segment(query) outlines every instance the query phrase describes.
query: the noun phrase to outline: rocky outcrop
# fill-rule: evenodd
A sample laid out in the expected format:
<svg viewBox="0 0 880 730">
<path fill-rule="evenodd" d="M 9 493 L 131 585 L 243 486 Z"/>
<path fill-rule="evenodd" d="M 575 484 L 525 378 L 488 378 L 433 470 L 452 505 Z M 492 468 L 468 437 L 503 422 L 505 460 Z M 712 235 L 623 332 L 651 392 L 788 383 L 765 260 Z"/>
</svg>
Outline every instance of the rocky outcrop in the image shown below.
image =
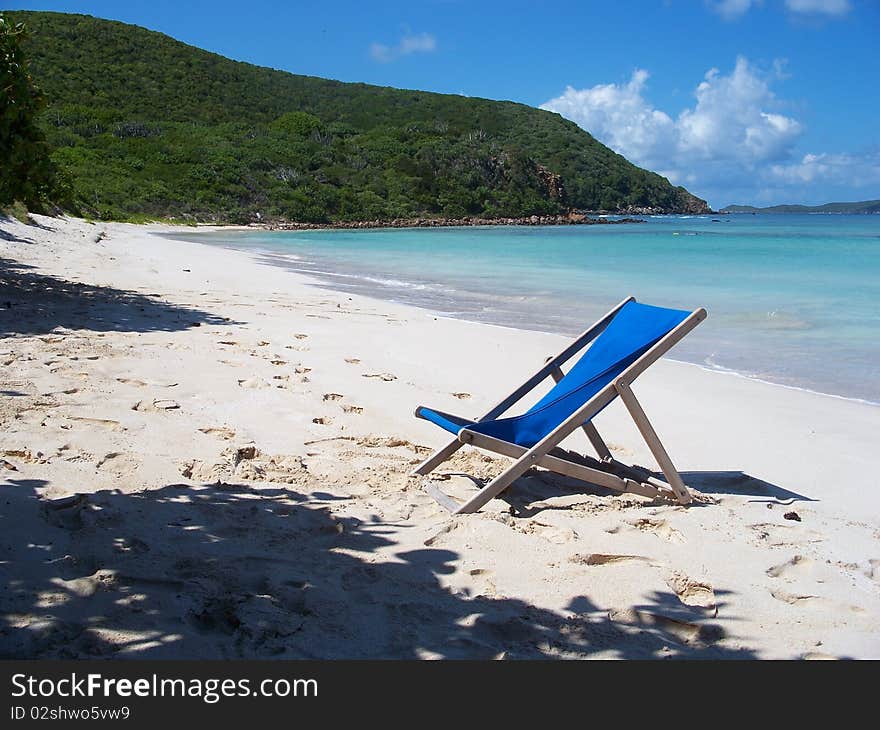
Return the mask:
<svg viewBox="0 0 880 730">
<path fill-rule="evenodd" d="M 551 171 L 542 165 L 536 163 L 536 171 L 539 179 L 551 200 L 562 202 L 565 200 L 565 190 L 561 176 Z"/>
<path fill-rule="evenodd" d="M 483 218 L 476 217 L 458 218 L 416 218 L 363 221 L 348 221 L 324 223 L 282 222 L 259 224 L 255 226 L 272 230 L 354 229 L 389 228 L 425 228 L 479 226 L 537 226 L 613 224 L 624 223 L 641 223 L 645 221 L 635 218 L 627 218 L 610 220 L 605 218 L 593 218 L 581 213 L 572 212 L 559 215 L 535 215 L 523 217 Z"/>
</svg>

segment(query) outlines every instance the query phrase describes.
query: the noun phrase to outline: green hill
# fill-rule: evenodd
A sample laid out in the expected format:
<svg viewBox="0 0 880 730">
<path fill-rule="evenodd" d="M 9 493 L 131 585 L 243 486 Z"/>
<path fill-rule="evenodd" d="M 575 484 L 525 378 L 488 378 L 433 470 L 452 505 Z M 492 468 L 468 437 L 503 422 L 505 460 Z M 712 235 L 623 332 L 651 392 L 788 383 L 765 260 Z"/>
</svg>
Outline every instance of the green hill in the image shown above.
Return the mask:
<svg viewBox="0 0 880 730">
<path fill-rule="evenodd" d="M 704 212 L 706 203 L 654 173 L 638 168 L 559 115 L 514 103 L 348 83 L 303 76 L 229 60 L 137 26 L 80 15 L 43 12 L 5 11 L 14 21 L 25 21 L 31 32 L 28 48 L 34 76 L 48 100 L 43 122 L 57 162 L 71 174 L 77 203 L 84 211 L 107 218 L 177 217 L 216 221 L 285 219 L 303 221 L 366 220 L 426 216 L 514 216 L 557 213 L 573 209 L 622 211 L 648 207 L 664 212 Z"/>
<path fill-rule="evenodd" d="M 743 205 L 730 205 L 718 211 L 724 213 L 818 213 L 841 214 L 875 214 L 880 213 L 880 200 L 869 200 L 871 201 L 829 203 L 816 206 L 809 206 L 796 204 L 790 205 L 779 205 L 767 207 L 758 207 Z"/>
</svg>

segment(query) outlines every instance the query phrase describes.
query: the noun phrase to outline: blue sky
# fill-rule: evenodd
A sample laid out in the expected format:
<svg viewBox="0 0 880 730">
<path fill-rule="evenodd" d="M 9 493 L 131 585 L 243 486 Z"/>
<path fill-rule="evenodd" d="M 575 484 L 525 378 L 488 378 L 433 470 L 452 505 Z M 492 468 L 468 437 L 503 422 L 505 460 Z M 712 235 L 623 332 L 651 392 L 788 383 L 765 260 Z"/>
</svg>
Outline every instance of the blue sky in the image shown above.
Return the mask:
<svg viewBox="0 0 880 730">
<path fill-rule="evenodd" d="M 513 100 L 558 111 L 637 164 L 658 171 L 719 207 L 734 202 L 764 204 L 880 198 L 880 93 L 880 2 L 876 0 L 640 0 L 556 2 L 433 0 L 418 2 L 287 2 L 214 0 L 210 2 L 88 0 L 81 2 L 19 2 L 12 7 L 77 12 L 139 24 L 225 56 L 296 73 L 391 86 Z"/>
</svg>

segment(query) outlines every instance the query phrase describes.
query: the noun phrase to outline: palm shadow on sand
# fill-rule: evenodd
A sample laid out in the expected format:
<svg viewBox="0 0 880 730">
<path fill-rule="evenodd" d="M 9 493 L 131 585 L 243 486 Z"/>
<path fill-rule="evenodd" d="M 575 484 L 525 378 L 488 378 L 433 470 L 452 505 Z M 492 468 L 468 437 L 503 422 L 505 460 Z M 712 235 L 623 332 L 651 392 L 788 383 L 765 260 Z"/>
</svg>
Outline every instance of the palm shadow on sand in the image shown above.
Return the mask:
<svg viewBox="0 0 880 730">
<path fill-rule="evenodd" d="M 40 497 L 41 480 L 9 479 L 0 484 L 0 546 L 6 559 L 0 565 L 0 655 L 4 658 L 413 658 L 488 659 L 588 658 L 599 653 L 628 658 L 754 658 L 753 651 L 720 646 L 721 629 L 710 618 L 679 605 L 670 596 L 649 597 L 638 609 L 635 621 L 613 621 L 586 596 L 573 596 L 568 607 L 574 615 L 564 615 L 511 598 L 455 592 L 444 586 L 442 577 L 452 572 L 459 555 L 447 549 L 431 548 L 394 552 L 391 528 L 377 517 L 364 521 L 330 513 L 331 495 L 304 495 L 276 485 L 221 484 L 196 486 L 181 483 L 134 493 L 108 491 L 51 502 Z"/>
<path fill-rule="evenodd" d="M 32 267 L 7 258 L 0 258 L 0 338 L 16 335 L 46 334 L 57 328 L 126 332 L 177 331 L 203 325 L 229 325 L 237 323 L 197 309 L 161 301 L 159 294 L 147 294 L 105 286 L 86 284 L 39 273 Z"/>
</svg>

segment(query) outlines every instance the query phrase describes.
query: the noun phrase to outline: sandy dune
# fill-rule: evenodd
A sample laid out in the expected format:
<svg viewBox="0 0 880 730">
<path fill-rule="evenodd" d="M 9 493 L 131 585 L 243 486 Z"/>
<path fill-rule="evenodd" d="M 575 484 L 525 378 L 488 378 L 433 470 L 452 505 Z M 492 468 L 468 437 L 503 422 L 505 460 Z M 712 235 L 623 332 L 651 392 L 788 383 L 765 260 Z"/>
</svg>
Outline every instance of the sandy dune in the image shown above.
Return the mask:
<svg viewBox="0 0 880 730">
<path fill-rule="evenodd" d="M 634 386 L 698 501 L 689 508 L 612 494 L 534 470 L 477 515 L 450 517 L 406 472 L 445 436 L 411 414 L 418 403 L 476 416 L 566 342 L 561 337 L 438 318 L 428 312 L 311 287 L 304 277 L 256 261 L 244 253 L 151 236 L 171 229 L 37 217 L 33 226 L 0 219 L 0 653 L 1 657 L 560 658 L 721 658 L 880 657 L 880 496 L 876 476 L 880 408 L 755 382 L 665 360 Z M 460 452 L 437 481 L 442 490 L 462 497 L 505 462 L 470 450 Z M 619 458 L 657 468 L 617 404 L 596 421 Z M 586 448 L 577 433 L 568 446 Z"/>
</svg>

